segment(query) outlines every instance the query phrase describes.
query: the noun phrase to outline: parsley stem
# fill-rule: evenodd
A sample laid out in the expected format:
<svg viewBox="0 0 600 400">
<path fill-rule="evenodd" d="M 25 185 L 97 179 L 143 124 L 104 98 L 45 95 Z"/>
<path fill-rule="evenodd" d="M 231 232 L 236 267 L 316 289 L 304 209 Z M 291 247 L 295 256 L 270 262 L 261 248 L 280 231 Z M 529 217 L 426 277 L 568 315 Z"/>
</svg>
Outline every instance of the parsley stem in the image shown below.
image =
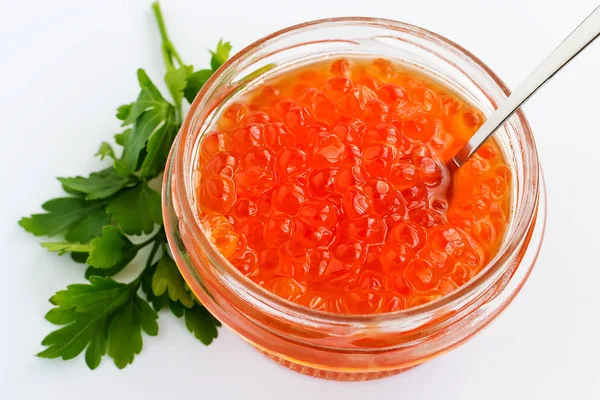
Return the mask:
<svg viewBox="0 0 600 400">
<path fill-rule="evenodd" d="M 174 258 L 170 255 L 169 250 L 169 248 L 166 241 L 162 242 L 164 243 L 161 243 L 163 252 L 168 255 L 172 258 Z"/>
<path fill-rule="evenodd" d="M 158 0 L 152 4 L 152 7 L 159 30 L 162 41 L 161 49 L 164 63 L 168 72 L 170 67 L 171 69 L 175 67 L 173 60 L 174 57 L 180 67 L 186 66 L 184 63 L 168 35 L 162 12 Z M 176 104 L 175 105 L 177 112 L 177 119 L 181 124 L 182 110 L 181 101 L 174 99 Z"/>
<path fill-rule="evenodd" d="M 142 278 L 144 274 L 152 265 L 153 261 L 160 246 L 163 241 L 164 241 L 163 237 L 159 236 L 162 232 L 162 228 L 159 232 L 147 241 L 143 243 L 145 247 L 145 245 L 150 243 L 154 243 L 150 252 L 149 256 L 147 260 L 144 268 L 135 280 L 131 281 L 129 284 L 132 288 L 134 292 L 137 292 L 141 284 Z"/>
<path fill-rule="evenodd" d="M 153 2 L 152 7 L 159 29 L 160 33 L 163 43 L 163 58 L 167 67 L 174 66 L 173 63 L 172 56 L 181 66 L 185 65 L 176 49 L 170 39 L 167 32 L 166 27 L 160 6 L 159 2 Z"/>
<path fill-rule="evenodd" d="M 170 51 L 180 65 L 180 66 L 184 66 L 185 65 L 179 54 L 172 43 L 173 42 L 169 42 Z"/>
<path fill-rule="evenodd" d="M 158 242 L 164 238 L 164 231 L 162 227 L 157 233 L 145 241 L 135 245 L 135 246 L 138 250 L 154 242 Z"/>
<path fill-rule="evenodd" d="M 154 243 L 151 250 L 145 266 L 145 269 L 149 268 L 152 264 L 154 259 L 157 252 L 160 247 L 161 239 L 157 237 L 154 239 Z"/>
<path fill-rule="evenodd" d="M 165 42 L 169 42 L 169 40 L 167 32 L 166 27 L 162 13 L 159 2 L 157 1 L 152 4 L 152 8 L 158 25 L 161 37 L 164 43 Z"/>
<path fill-rule="evenodd" d="M 141 283 L 142 278 L 147 269 L 151 267 L 157 252 L 161 245 L 165 241 L 164 234 L 162 227 L 159 231 L 148 240 L 142 243 L 142 247 L 150 243 L 153 243 L 150 253 L 148 257 L 144 268 L 137 278 L 129 284 L 137 291 Z"/>
</svg>

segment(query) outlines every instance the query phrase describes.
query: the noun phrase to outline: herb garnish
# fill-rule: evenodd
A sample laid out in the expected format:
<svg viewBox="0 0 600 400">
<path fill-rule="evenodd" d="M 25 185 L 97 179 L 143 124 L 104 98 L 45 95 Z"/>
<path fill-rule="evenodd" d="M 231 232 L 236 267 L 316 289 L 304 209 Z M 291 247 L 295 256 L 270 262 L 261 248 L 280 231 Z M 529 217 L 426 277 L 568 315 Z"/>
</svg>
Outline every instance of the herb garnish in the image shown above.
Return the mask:
<svg viewBox="0 0 600 400">
<path fill-rule="evenodd" d="M 109 143 L 103 141 L 96 156 L 112 159 L 113 165 L 84 177 L 58 178 L 67 196 L 50 200 L 41 206 L 46 212 L 22 218 L 19 223 L 25 230 L 37 236 L 62 237 L 62 241 L 41 243 L 43 247 L 60 255 L 68 253 L 75 262 L 88 264 L 85 274 L 90 283 L 70 285 L 52 296 L 50 302 L 55 306 L 46 315 L 47 321 L 62 326 L 47 336 L 41 344 L 48 347 L 39 353 L 39 357 L 71 359 L 85 351 L 85 360 L 90 369 L 95 369 L 107 353 L 119 368 L 125 368 L 143 348 L 142 331 L 151 336 L 158 335 L 158 311 L 168 307 L 176 317 L 184 318 L 187 329 L 206 346 L 216 338 L 220 324 L 195 298 L 186 285 L 168 251 L 161 213 L 161 194 L 155 188 L 164 169 L 169 150 L 182 123 L 182 103 L 184 98 L 191 103 L 208 78 L 228 59 L 231 48 L 229 43 L 219 42 L 211 58 L 211 68 L 194 71 L 193 66 L 184 63 L 168 36 L 159 3 L 153 3 L 152 8 L 162 37 L 162 53 L 166 69 L 165 82 L 172 100 L 166 100 L 142 68 L 136 72 L 141 90 L 135 102 L 119 106 L 116 117 L 122 121 L 124 131 L 114 136 L 115 143 L 122 148 L 120 157 Z M 151 248 L 139 277 L 128 283 L 119 282 L 111 277 L 131 265 L 134 258 L 146 247 Z M 145 239 L 135 237 L 141 235 L 150 235 Z"/>
</svg>

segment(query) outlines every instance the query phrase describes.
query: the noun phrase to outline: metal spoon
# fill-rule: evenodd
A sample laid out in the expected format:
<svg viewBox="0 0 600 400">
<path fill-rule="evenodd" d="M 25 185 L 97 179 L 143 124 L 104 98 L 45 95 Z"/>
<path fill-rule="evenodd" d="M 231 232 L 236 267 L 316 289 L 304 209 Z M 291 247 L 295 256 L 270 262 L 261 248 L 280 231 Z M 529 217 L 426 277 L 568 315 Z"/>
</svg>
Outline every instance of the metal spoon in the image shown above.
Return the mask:
<svg viewBox="0 0 600 400">
<path fill-rule="evenodd" d="M 458 168 L 464 164 L 494 132 L 500 128 L 517 110 L 560 70 L 600 35 L 600 7 L 597 7 L 528 77 L 527 77 L 474 134 L 464 147 L 460 149 L 449 164 L 450 169 Z"/>
</svg>

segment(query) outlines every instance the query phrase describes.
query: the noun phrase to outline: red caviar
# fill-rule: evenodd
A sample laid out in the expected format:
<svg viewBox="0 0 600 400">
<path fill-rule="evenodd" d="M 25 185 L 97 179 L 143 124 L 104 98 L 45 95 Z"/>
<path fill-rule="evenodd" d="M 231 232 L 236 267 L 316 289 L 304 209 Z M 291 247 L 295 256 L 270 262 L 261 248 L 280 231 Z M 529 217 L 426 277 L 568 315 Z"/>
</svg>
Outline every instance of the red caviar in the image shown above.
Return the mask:
<svg viewBox="0 0 600 400">
<path fill-rule="evenodd" d="M 484 145 L 473 159 L 452 176 L 444 165 L 485 120 L 481 112 L 447 89 L 422 74 L 385 60 L 340 59 L 292 69 L 251 90 L 243 99 L 232 104 L 221 114 L 215 130 L 205 136 L 199 151 L 197 201 L 201 221 L 216 247 L 246 276 L 281 297 L 315 309 L 354 314 L 393 312 L 429 302 L 458 288 L 479 272 L 498 250 L 507 225 L 511 174 L 495 142 Z"/>
</svg>

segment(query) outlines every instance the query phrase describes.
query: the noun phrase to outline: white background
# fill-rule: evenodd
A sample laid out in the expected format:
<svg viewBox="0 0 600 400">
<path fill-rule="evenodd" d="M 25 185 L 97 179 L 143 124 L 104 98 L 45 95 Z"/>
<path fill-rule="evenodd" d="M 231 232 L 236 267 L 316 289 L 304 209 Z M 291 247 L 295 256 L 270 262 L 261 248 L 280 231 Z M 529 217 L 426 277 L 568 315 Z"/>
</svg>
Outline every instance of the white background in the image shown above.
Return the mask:
<svg viewBox="0 0 600 400">
<path fill-rule="evenodd" d="M 54 328 L 42 318 L 50 305 L 46 299 L 69 283 L 83 280 L 83 267 L 44 251 L 35 239 L 16 225 L 20 216 L 40 211 L 40 203 L 61 193 L 54 177 L 88 173 L 101 165 L 93 156 L 99 145 L 119 129 L 114 114 L 115 107 L 137 96 L 135 69 L 142 66 L 158 82 L 163 72 L 158 33 L 147 0 L 0 1 L 0 180 L 0 244 L 2 251 L 0 282 L 0 399 L 173 399 L 178 398 L 221 399 L 461 399 L 600 399 L 600 180 L 600 41 L 589 48 L 525 107 L 536 136 L 548 186 L 549 215 L 545 242 L 537 265 L 519 297 L 491 327 L 463 347 L 404 374 L 383 380 L 359 383 L 328 382 L 302 376 L 275 365 L 223 328 L 214 344 L 202 347 L 171 314 L 161 313 L 159 337 L 145 338 L 143 351 L 133 364 L 121 372 L 106 357 L 97 371 L 89 371 L 81 357 L 68 362 L 35 358 L 41 338 Z M 163 7 L 169 31 L 185 61 L 204 68 L 208 62 L 207 48 L 213 48 L 220 37 L 232 41 L 235 51 L 277 29 L 311 19 L 353 15 L 383 17 L 413 23 L 445 35 L 475 53 L 513 88 L 596 6 L 597 0 L 434 0 L 282 0 L 176 1 L 164 0 Z"/>
</svg>

